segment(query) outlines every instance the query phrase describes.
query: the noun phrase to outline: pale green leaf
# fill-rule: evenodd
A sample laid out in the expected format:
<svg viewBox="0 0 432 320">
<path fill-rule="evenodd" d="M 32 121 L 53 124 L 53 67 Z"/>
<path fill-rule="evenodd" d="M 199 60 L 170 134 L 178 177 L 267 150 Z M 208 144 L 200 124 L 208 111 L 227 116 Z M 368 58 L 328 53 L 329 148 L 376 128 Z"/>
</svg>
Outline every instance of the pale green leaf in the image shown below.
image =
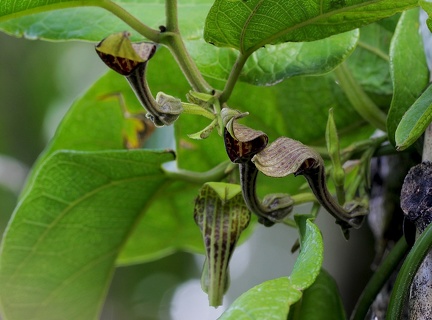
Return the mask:
<svg viewBox="0 0 432 320">
<path fill-rule="evenodd" d="M 387 120 L 387 128 L 390 141 L 395 145 L 395 131 L 404 114 L 420 95 L 426 86 L 429 80 L 429 75 L 422 40 L 419 31 L 419 9 L 413 9 L 404 13 L 400 19 L 392 41 L 390 54 L 391 56 L 391 71 L 394 90 L 393 97 Z M 414 76 L 406 76 L 410 74 Z"/>
<path fill-rule="evenodd" d="M 396 148 L 399 150 L 404 150 L 413 144 L 423 133 L 431 122 L 432 120 L 432 86 L 430 85 L 408 110 L 403 116 L 395 131 L 395 136 Z"/>
<path fill-rule="evenodd" d="M 224 313 L 220 319 L 224 320 L 231 319 L 236 320 L 249 319 L 273 319 L 277 320 L 286 318 L 292 305 L 301 299 L 302 295 L 302 291 L 311 286 L 317 277 L 320 271 L 323 257 L 323 243 L 319 228 L 304 216 L 297 216 L 296 220 L 299 226 L 301 237 L 301 250 L 295 265 L 291 276 L 270 280 L 256 286 L 240 296 Z"/>
<path fill-rule="evenodd" d="M 291 305 L 298 301 L 301 297 L 302 293 L 294 288 L 291 284 L 289 278 L 285 277 L 266 281 L 262 284 L 258 285 L 241 295 L 223 314 L 218 320 L 258 320 L 262 319 L 275 320 L 286 319 Z"/>
<path fill-rule="evenodd" d="M 312 285 L 318 275 L 319 275 L 323 260 L 323 250 L 324 250 L 322 238 L 320 231 L 317 226 L 304 216 L 295 216 L 295 220 L 299 228 L 300 236 L 300 247 L 301 245 L 300 253 L 297 259 L 290 277 L 293 286 L 299 290 L 303 290 Z"/>
<path fill-rule="evenodd" d="M 398 12 L 417 6 L 417 1 L 413 0 L 394 1 L 390 0 L 344 0 L 340 1 L 324 0 L 317 3 L 316 1 L 300 0 L 280 2 L 269 0 L 232 1 L 216 0 L 212 7 L 206 21 L 204 37 L 206 41 L 221 47 L 232 47 L 247 55 L 267 44 L 275 44 L 285 42 L 297 42 L 318 40 L 336 34 L 351 30 L 393 15 Z"/>
</svg>

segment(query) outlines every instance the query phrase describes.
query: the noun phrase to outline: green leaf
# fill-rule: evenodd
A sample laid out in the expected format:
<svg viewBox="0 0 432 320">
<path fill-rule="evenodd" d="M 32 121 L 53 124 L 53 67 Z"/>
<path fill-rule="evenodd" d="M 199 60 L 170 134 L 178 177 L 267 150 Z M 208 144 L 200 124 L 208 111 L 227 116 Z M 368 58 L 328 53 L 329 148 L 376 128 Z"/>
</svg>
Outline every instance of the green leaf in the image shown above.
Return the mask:
<svg viewBox="0 0 432 320">
<path fill-rule="evenodd" d="M 0 9 L 0 16 L 5 17 L 7 19 L 14 18 L 18 16 L 33 14 L 40 12 L 57 9 L 58 8 L 72 7 L 81 6 L 85 6 L 85 4 L 77 2 L 76 0 L 48 0 L 43 2 L 36 0 L 25 0 L 17 2 L 13 0 L 4 0 Z M 98 0 L 88 1 L 88 6 L 95 6 L 99 5 L 104 1 Z"/>
<path fill-rule="evenodd" d="M 313 284 L 303 292 L 303 295 L 300 301 L 294 306 L 293 315 L 290 314 L 289 320 L 309 320 L 313 319 L 328 320 L 342 320 L 346 319 L 344 308 L 341 299 L 337 285 L 331 275 L 322 268 L 320 273 Z"/>
<path fill-rule="evenodd" d="M 239 297 L 224 313 L 219 319 L 223 320 L 232 319 L 238 320 L 247 319 L 269 319 L 269 315 L 273 319 L 286 319 L 291 306 L 302 298 L 302 291 L 312 285 L 320 272 L 323 256 L 323 243 L 319 228 L 304 216 L 296 216 L 296 222 L 298 223 L 301 236 L 301 250 L 296 262 L 291 276 L 279 278 L 267 281 L 251 289 Z"/>
<path fill-rule="evenodd" d="M 395 146 L 395 131 L 404 114 L 420 95 L 426 86 L 429 80 L 429 74 L 424 51 L 422 38 L 419 32 L 419 9 L 413 9 L 403 13 L 398 24 L 392 41 L 390 53 L 391 57 L 391 71 L 394 90 L 393 97 L 387 120 L 387 126 L 389 139 Z M 410 74 L 414 76 L 406 76 Z"/>
<path fill-rule="evenodd" d="M 301 250 L 295 264 L 290 278 L 293 286 L 300 290 L 303 290 L 308 287 L 314 282 L 320 271 L 323 259 L 323 243 L 321 234 L 317 226 L 304 216 L 295 216 L 295 220 L 299 228 L 300 236 L 300 242 Z"/>
<path fill-rule="evenodd" d="M 248 60 L 242 70 L 239 80 L 256 85 L 270 85 L 278 83 L 284 79 L 298 75 L 317 75 L 326 73 L 332 70 L 348 56 L 351 54 L 355 47 L 358 39 L 358 30 L 354 30 L 317 41 L 300 43 L 289 43 L 281 44 L 276 46 L 268 45 L 254 52 Z M 234 50 L 229 48 L 217 48 L 209 45 L 203 42 L 194 41 L 190 41 L 188 47 L 200 70 L 205 76 L 219 80 L 227 80 L 238 53 Z"/>
<path fill-rule="evenodd" d="M 431 122 L 432 120 L 432 86 L 430 85 L 426 90 L 414 103 L 403 116 L 395 132 L 395 136 L 396 148 L 400 151 L 405 149 L 412 145 L 423 133 Z"/>
<path fill-rule="evenodd" d="M 276 44 L 284 42 L 294 42 L 311 41 L 325 38 L 335 34 L 342 33 L 390 16 L 417 5 L 417 1 L 413 0 L 394 1 L 390 0 L 376 0 L 372 1 L 356 0 L 343 0 L 339 1 L 325 0 L 319 2 L 303 0 L 276 2 L 268 0 L 231 1 L 221 0 L 216 0 L 207 16 L 204 36 L 206 41 L 220 47 L 232 47 L 247 55 L 267 44 Z"/>
<path fill-rule="evenodd" d="M 135 150 L 131 151 L 82 152 L 74 151 L 59 151 L 51 155 L 39 169 L 34 179 L 33 185 L 23 197 L 15 211 L 13 221 L 8 227 L 1 249 L 0 274 L 0 295 L 5 317 L 9 319 L 95 319 L 101 307 L 114 267 L 117 256 L 146 205 L 154 196 L 163 191 L 166 178 L 160 167 L 162 163 L 173 159 L 173 153 L 165 151 Z"/>
</svg>

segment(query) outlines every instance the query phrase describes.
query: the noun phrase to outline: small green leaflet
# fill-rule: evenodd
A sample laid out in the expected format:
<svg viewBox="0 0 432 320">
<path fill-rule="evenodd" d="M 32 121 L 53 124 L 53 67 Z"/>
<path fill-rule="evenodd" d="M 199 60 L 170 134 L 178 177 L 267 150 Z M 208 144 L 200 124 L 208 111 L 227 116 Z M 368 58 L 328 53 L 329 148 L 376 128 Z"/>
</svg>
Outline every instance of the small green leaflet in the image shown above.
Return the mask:
<svg viewBox="0 0 432 320">
<path fill-rule="evenodd" d="M 403 116 L 396 130 L 395 134 L 396 146 L 399 151 L 404 150 L 413 144 L 423 133 L 431 122 L 432 118 L 432 86 L 430 85 L 426 90 L 414 103 Z"/>
<path fill-rule="evenodd" d="M 321 268 L 323 257 L 323 243 L 321 234 L 317 226 L 313 223 L 305 216 L 296 216 L 295 218 L 299 228 L 300 234 L 301 250 L 290 277 L 283 277 L 267 281 L 251 289 L 239 297 L 224 313 L 219 319 L 224 320 L 276 319 L 286 319 L 291 306 L 301 299 L 302 295 L 302 291 L 311 286 L 319 275 Z"/>
</svg>

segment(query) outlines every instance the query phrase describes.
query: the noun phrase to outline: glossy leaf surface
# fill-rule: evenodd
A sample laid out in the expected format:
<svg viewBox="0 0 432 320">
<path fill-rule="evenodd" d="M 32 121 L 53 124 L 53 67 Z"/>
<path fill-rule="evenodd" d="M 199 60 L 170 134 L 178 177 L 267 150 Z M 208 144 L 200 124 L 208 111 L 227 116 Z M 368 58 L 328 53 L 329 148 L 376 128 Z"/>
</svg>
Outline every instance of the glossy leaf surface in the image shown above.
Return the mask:
<svg viewBox="0 0 432 320">
<path fill-rule="evenodd" d="M 285 319 L 289 312 L 290 307 L 302 297 L 302 291 L 312 285 L 320 271 L 323 257 L 323 246 L 321 234 L 317 227 L 303 216 L 296 217 L 301 236 L 301 250 L 291 275 L 290 277 L 283 277 L 267 281 L 251 289 L 239 297 L 224 313 L 220 319 L 224 320 L 229 319 L 269 319 L 270 314 L 272 319 Z"/>
<path fill-rule="evenodd" d="M 432 86 L 429 86 L 423 93 L 414 103 L 403 116 L 396 130 L 395 135 L 396 148 L 399 150 L 404 150 L 414 143 L 423 133 L 431 122 L 432 120 Z"/>
</svg>

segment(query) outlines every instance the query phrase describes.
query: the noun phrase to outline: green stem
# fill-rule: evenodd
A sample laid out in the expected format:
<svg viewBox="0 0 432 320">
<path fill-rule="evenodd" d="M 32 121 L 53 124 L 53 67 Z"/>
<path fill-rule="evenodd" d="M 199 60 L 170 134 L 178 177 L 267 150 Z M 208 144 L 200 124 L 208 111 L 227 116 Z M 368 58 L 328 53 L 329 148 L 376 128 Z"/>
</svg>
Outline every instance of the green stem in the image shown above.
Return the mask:
<svg viewBox="0 0 432 320">
<path fill-rule="evenodd" d="M 292 195 L 291 198 L 294 202 L 294 205 L 298 205 L 311 202 L 317 202 L 317 200 L 314 194 L 312 193 L 299 193 L 301 194 Z"/>
<path fill-rule="evenodd" d="M 211 181 L 219 181 L 232 171 L 238 165 L 232 163 L 228 160 L 221 163 L 215 167 L 205 172 L 198 172 L 185 170 L 181 169 L 174 171 L 169 171 L 163 168 L 163 170 L 168 178 L 198 184 L 202 184 Z"/>
<path fill-rule="evenodd" d="M 115 15 L 131 27 L 142 35 L 149 40 L 153 42 L 158 43 L 160 39 L 160 34 L 159 30 L 153 29 L 144 24 L 138 19 L 131 14 L 123 8 L 115 3 L 109 0 L 104 0 L 100 1 L 94 1 L 97 2 L 101 2 L 100 7 L 105 9 Z M 91 0 L 87 2 L 92 2 Z"/>
<path fill-rule="evenodd" d="M 390 56 L 376 47 L 370 45 L 362 41 L 357 42 L 357 46 L 369 51 L 382 59 L 387 62 L 391 61 L 390 60 Z"/>
<path fill-rule="evenodd" d="M 197 67 L 195 63 L 190 56 L 181 37 L 179 33 L 167 32 L 161 34 L 160 42 L 168 47 L 173 55 L 186 78 L 193 89 L 193 90 L 204 93 L 211 93 L 213 89 L 205 80 Z"/>
<path fill-rule="evenodd" d="M 192 88 L 196 91 L 205 93 L 209 93 L 213 91 L 213 88 L 206 82 L 186 48 L 180 33 L 178 22 L 178 17 L 177 0 L 166 0 L 165 10 L 166 18 L 166 32 L 161 33 L 159 42 L 167 46 L 176 60 L 179 66 Z"/>
<path fill-rule="evenodd" d="M 177 0 L 165 0 L 165 5 L 166 25 L 166 31 L 170 32 L 179 33 L 178 22 Z"/>
<path fill-rule="evenodd" d="M 417 272 L 417 271 L 423 260 L 430 250 L 432 246 L 432 224 L 430 224 L 416 241 L 408 255 L 399 272 L 393 288 L 387 312 L 386 319 L 401 319 L 406 299 L 409 293 L 410 287 Z"/>
<path fill-rule="evenodd" d="M 250 55 L 244 55 L 240 53 L 232 69 L 228 79 L 225 85 L 225 87 L 221 94 L 219 98 L 221 105 L 227 101 L 231 95 L 235 85 L 247 60 L 249 56 Z"/>
<path fill-rule="evenodd" d="M 335 74 L 340 85 L 354 109 L 367 121 L 372 125 L 377 128 L 383 131 L 386 131 L 386 114 L 380 110 L 364 91 L 355 79 L 352 74 L 345 62 L 341 64 L 335 70 Z"/>
<path fill-rule="evenodd" d="M 408 246 L 404 237 L 402 237 L 397 243 L 373 275 L 364 289 L 351 315 L 350 320 L 361 320 L 365 319 L 371 304 L 375 299 L 378 293 L 395 270 L 400 262 L 403 258 L 408 250 Z"/>
<path fill-rule="evenodd" d="M 367 149 L 372 148 L 378 150 L 383 143 L 388 140 L 387 135 L 380 137 L 356 142 L 343 149 L 341 152 L 341 159 L 342 163 L 359 156 L 367 150 Z M 394 152 L 395 151 L 394 147 L 392 147 Z"/>
<path fill-rule="evenodd" d="M 208 93 L 212 92 L 213 88 L 206 82 L 187 50 L 180 34 L 178 22 L 178 15 L 177 0 L 165 0 L 166 27 L 166 31 L 161 34 L 160 42 L 168 47 L 173 55 L 186 78 L 193 89 L 194 90 L 199 92 Z"/>
</svg>

